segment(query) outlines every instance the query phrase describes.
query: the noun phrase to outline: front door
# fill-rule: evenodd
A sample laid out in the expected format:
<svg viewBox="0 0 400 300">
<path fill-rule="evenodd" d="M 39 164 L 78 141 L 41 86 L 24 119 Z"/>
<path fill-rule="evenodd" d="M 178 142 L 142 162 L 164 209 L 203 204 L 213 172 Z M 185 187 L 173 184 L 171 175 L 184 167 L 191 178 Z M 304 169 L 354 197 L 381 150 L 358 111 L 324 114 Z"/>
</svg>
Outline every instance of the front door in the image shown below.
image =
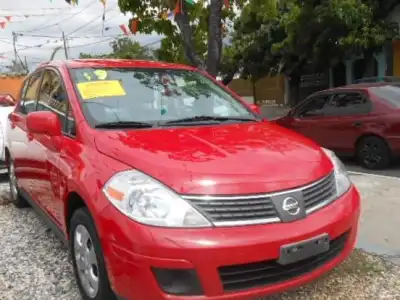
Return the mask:
<svg viewBox="0 0 400 300">
<path fill-rule="evenodd" d="M 32 196 L 33 179 L 37 176 L 31 171 L 38 167 L 34 164 L 38 159 L 40 154 L 32 139 L 32 136 L 28 133 L 26 125 L 26 118 L 29 113 L 35 110 L 35 107 L 37 102 L 38 90 L 42 74 L 42 70 L 39 70 L 25 79 L 20 95 L 20 100 L 14 111 L 9 115 L 10 123 L 10 130 L 8 134 L 8 147 L 10 148 L 15 169 L 18 180 L 18 185 L 22 191 L 27 193 L 30 196 Z"/>
<path fill-rule="evenodd" d="M 306 100 L 304 104 L 295 110 L 292 116 L 290 123 L 290 127 L 297 132 L 302 134 L 307 137 L 311 139 L 322 146 L 324 146 L 325 140 L 325 135 L 323 131 L 320 126 L 324 119 L 324 109 L 330 98 L 330 94 L 322 94 L 318 95 L 312 96 Z"/>
<path fill-rule="evenodd" d="M 58 206 L 60 198 L 59 169 L 60 154 L 62 147 L 58 146 L 62 144 L 64 137 L 53 137 L 43 134 L 35 134 L 33 138 L 36 147 L 40 153 L 40 158 L 37 162 L 35 184 L 32 192 L 35 198 L 39 200 L 43 205 L 46 211 L 59 226 L 63 220 L 61 212 Z M 40 87 L 37 107 L 37 111 L 51 111 L 59 116 L 64 132 L 66 123 L 65 119 L 68 106 L 68 100 L 66 91 L 61 77 L 56 69 L 49 68 L 44 71 L 43 78 Z"/>
</svg>

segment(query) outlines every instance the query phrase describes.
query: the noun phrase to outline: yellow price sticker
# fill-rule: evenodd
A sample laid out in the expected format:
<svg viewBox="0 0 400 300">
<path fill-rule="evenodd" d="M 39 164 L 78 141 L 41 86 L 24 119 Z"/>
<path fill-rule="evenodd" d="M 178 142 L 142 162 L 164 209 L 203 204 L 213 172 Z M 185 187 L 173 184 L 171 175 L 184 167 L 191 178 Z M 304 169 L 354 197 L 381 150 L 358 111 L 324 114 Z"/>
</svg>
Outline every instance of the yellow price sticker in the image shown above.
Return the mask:
<svg viewBox="0 0 400 300">
<path fill-rule="evenodd" d="M 84 82 L 76 84 L 82 98 L 85 100 L 102 97 L 125 96 L 126 93 L 120 82 L 117 80 L 107 80 L 103 81 Z"/>
</svg>

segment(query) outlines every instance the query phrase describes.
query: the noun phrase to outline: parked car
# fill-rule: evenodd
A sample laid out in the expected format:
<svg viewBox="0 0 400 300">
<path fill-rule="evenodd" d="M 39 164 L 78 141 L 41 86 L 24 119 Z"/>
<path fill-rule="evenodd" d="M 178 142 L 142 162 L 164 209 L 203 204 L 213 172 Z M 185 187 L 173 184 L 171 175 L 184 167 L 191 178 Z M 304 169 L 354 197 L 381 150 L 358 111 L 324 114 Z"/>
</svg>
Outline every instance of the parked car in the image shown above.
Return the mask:
<svg viewBox="0 0 400 300">
<path fill-rule="evenodd" d="M 13 97 L 7 94 L 0 95 L 0 168 L 4 168 L 5 166 L 4 161 L 5 163 L 5 149 L 6 145 L 7 137 L 8 115 L 14 110 L 15 105 Z"/>
<path fill-rule="evenodd" d="M 32 205 L 70 249 L 77 282 L 83 299 L 109 300 L 114 299 L 154 300 L 163 299 L 248 299 L 284 291 L 318 278 L 348 257 L 354 247 L 360 210 L 360 197 L 341 162 L 331 151 L 322 148 L 307 138 L 262 119 L 257 112 L 258 108 L 248 104 L 202 71 L 187 66 L 157 62 L 122 60 L 73 60 L 43 64 L 25 78 L 16 109 L 10 116 L 11 125 L 7 154 L 12 202 L 18 207 Z"/>
<path fill-rule="evenodd" d="M 274 121 L 278 124 L 296 131 L 312 139 L 322 146 L 332 150 L 340 156 L 355 156 L 361 165 L 369 169 L 383 169 L 388 167 L 394 157 L 400 155 L 400 86 L 392 84 L 379 83 L 375 84 L 352 85 L 314 93 L 295 107 L 285 116 Z"/>
<path fill-rule="evenodd" d="M 400 79 L 399 77 L 391 76 L 381 76 L 377 77 L 369 77 L 358 79 L 354 81 L 355 84 L 364 83 L 373 83 L 384 82 L 391 83 L 389 82 L 397 83 L 395 82 L 400 83 Z"/>
</svg>

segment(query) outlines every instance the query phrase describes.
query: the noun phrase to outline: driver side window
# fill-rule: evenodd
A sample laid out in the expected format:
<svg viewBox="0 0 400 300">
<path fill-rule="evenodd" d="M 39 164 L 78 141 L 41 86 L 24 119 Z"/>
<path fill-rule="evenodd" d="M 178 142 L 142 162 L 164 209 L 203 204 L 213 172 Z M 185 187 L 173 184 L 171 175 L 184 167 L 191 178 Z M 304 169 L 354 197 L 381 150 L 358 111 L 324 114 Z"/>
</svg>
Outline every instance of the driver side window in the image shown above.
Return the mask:
<svg viewBox="0 0 400 300">
<path fill-rule="evenodd" d="M 330 98 L 330 95 L 319 95 L 314 97 L 313 97 L 304 105 L 298 110 L 297 115 L 297 116 L 302 118 L 309 117 L 321 116 L 323 115 L 323 111 Z"/>
</svg>

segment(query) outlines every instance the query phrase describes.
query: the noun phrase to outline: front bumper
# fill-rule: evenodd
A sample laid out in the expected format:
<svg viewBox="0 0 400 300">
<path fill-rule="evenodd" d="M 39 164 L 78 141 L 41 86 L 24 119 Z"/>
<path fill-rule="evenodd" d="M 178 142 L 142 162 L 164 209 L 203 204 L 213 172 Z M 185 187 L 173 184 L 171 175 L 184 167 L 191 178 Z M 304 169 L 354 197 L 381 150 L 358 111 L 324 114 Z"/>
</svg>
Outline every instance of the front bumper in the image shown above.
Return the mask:
<svg viewBox="0 0 400 300">
<path fill-rule="evenodd" d="M 176 300 L 199 300 L 252 299 L 279 292 L 302 285 L 320 276 L 336 266 L 348 257 L 354 247 L 357 232 L 360 209 L 360 198 L 357 189 L 353 186 L 347 193 L 330 205 L 310 215 L 305 219 L 290 223 L 282 223 L 237 227 L 194 229 L 173 229 L 153 227 L 141 225 L 125 217 L 110 204 L 99 217 L 97 223 L 108 271 L 113 289 L 122 299 L 149 300 L 167 299 Z M 246 265 L 259 262 L 273 261 L 279 258 L 280 246 L 308 239 L 326 232 L 334 240 L 347 234 L 340 251 L 330 258 L 298 275 L 293 269 L 289 278 L 269 284 L 267 280 L 253 287 L 239 290 L 225 290 L 218 269 L 223 266 Z M 202 296 L 178 296 L 164 293 L 153 275 L 152 268 L 178 269 L 192 269 L 196 271 L 204 293 Z"/>
</svg>

